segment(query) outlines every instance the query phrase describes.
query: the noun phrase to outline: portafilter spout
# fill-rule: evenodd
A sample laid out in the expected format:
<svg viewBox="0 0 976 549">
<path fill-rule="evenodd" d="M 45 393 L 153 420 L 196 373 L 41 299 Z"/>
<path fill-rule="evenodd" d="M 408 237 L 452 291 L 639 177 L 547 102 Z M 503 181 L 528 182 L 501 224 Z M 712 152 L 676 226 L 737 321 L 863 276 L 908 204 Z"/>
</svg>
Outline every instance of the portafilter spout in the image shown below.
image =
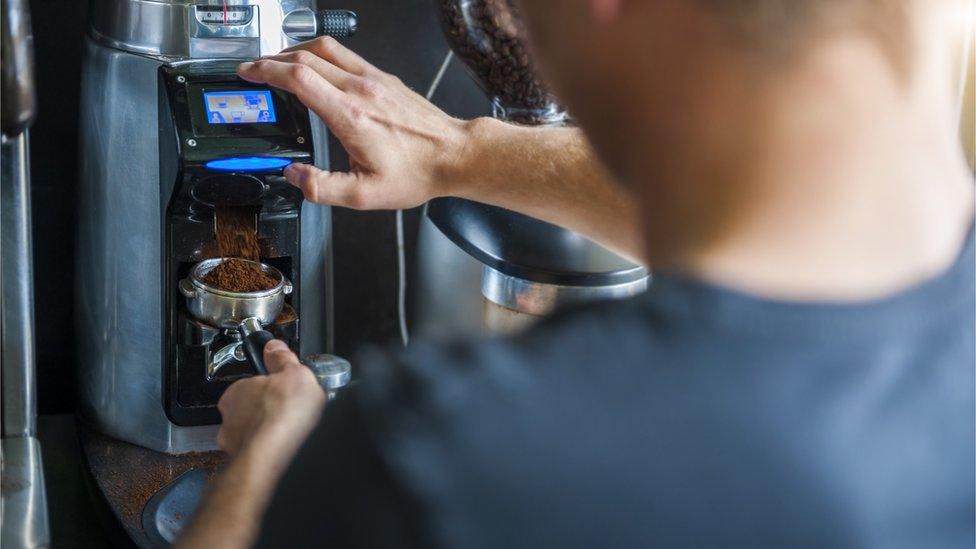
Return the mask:
<svg viewBox="0 0 976 549">
<path fill-rule="evenodd" d="M 263 352 L 265 345 L 275 337 L 263 327 L 257 318 L 251 317 L 243 320 L 237 327 L 237 332 L 241 335 L 241 340 L 230 344 L 217 351 L 210 362 L 207 369 L 207 381 L 212 380 L 223 366 L 235 361 L 239 362 L 248 361 L 257 375 L 268 375 L 264 361 Z"/>
<path fill-rule="evenodd" d="M 247 360 L 241 341 L 237 341 L 226 346 L 214 353 L 207 366 L 206 377 L 207 381 L 212 381 L 220 370 L 226 365 L 232 362 L 243 362 Z"/>
<path fill-rule="evenodd" d="M 251 317 L 245 319 L 237 326 L 236 330 L 241 339 L 222 348 L 215 353 L 208 365 L 206 375 L 208 381 L 213 380 L 221 369 L 226 365 L 232 362 L 249 362 L 257 375 L 268 375 L 263 356 L 263 351 L 266 344 L 275 338 L 270 332 L 264 329 L 257 318 Z"/>
<path fill-rule="evenodd" d="M 208 366 L 206 375 L 208 381 L 213 380 L 223 367 L 232 362 L 249 362 L 257 375 L 268 375 L 263 356 L 263 351 L 266 344 L 275 338 L 271 333 L 263 328 L 259 320 L 254 317 L 244 319 L 237 327 L 236 331 L 240 336 L 240 340 L 223 347 L 214 354 Z"/>
</svg>

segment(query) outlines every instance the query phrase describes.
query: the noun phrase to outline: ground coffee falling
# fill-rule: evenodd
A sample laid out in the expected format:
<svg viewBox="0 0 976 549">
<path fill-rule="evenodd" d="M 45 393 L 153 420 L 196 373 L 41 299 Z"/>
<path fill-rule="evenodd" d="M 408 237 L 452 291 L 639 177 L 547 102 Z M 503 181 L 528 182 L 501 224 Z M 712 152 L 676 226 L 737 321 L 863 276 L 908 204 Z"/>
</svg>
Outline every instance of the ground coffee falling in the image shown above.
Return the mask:
<svg viewBox="0 0 976 549">
<path fill-rule="evenodd" d="M 256 211 L 254 207 L 242 206 L 217 206 L 215 210 L 215 228 L 218 251 L 221 257 L 236 257 L 253 261 L 260 261 L 260 248 L 255 223 Z"/>
<path fill-rule="evenodd" d="M 216 238 L 220 257 L 239 258 L 255 262 L 260 261 L 260 249 L 255 224 L 256 210 L 252 207 L 228 206 L 217 206 L 215 213 Z M 208 272 L 202 279 L 205 284 L 227 291 L 240 292 L 252 292 L 270 290 L 280 282 L 261 270 L 256 264 L 245 261 L 225 261 Z"/>
</svg>

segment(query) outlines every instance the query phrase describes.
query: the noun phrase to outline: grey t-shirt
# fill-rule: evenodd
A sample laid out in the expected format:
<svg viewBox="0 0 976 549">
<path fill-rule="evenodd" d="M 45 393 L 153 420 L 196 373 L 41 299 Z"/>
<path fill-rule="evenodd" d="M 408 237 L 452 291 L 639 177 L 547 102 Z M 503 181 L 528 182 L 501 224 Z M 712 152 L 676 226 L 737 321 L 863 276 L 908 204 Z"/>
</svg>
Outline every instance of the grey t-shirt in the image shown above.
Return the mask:
<svg viewBox="0 0 976 549">
<path fill-rule="evenodd" d="M 801 304 L 770 301 L 681 278 L 659 275 L 647 295 L 626 302 L 604 303 L 561 313 L 520 337 L 444 345 L 416 344 L 404 353 L 366 356 L 357 364 L 367 372 L 363 384 L 328 406 L 322 421 L 286 475 L 264 520 L 263 546 L 396 547 L 842 547 L 931 548 L 974 546 L 974 439 L 976 307 L 973 235 L 956 262 L 945 274 L 893 297 L 863 304 Z"/>
</svg>

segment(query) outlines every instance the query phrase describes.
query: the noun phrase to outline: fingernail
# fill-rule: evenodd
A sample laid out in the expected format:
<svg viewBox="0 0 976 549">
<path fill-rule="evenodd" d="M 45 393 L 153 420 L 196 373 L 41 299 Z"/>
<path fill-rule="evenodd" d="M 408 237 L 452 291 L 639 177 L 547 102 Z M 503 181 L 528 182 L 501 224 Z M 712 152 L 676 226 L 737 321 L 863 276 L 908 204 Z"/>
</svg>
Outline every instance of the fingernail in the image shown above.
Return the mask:
<svg viewBox="0 0 976 549">
<path fill-rule="evenodd" d="M 275 352 L 284 350 L 288 350 L 287 346 L 282 340 L 275 339 L 268 342 L 265 346 L 265 352 Z"/>
<path fill-rule="evenodd" d="M 244 62 L 239 65 L 238 70 L 248 70 L 252 67 L 254 63 L 252 62 Z"/>
<path fill-rule="evenodd" d="M 291 164 L 285 168 L 283 172 L 285 176 L 287 181 L 294 186 L 300 186 L 301 180 L 300 181 L 302 170 L 298 164 Z"/>
</svg>

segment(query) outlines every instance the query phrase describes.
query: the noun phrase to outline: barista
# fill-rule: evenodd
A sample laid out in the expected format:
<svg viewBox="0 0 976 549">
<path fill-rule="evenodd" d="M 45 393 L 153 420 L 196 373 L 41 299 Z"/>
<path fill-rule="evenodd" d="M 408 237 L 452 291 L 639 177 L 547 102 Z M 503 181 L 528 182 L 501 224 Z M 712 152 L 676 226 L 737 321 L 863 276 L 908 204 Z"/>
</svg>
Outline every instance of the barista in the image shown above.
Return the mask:
<svg viewBox="0 0 976 549">
<path fill-rule="evenodd" d="M 446 194 L 508 207 L 573 229 L 655 266 L 655 281 L 648 296 L 562 312 L 515 339 L 436 345 L 418 342 L 404 352 L 363 356 L 364 384 L 326 406 L 314 378 L 280 342 L 265 350 L 270 375 L 237 382 L 222 397 L 220 444 L 233 457 L 182 540 L 183 547 L 299 546 L 600 547 L 700 546 L 799 547 L 960 547 L 974 539 L 974 316 L 973 185 L 957 143 L 957 49 L 966 0 L 747 0 L 736 2 L 660 0 L 540 0 L 522 3 L 545 76 L 580 123 L 580 130 L 518 128 L 490 120 L 456 121 L 333 40 L 319 40 L 239 68 L 244 78 L 290 90 L 329 124 L 351 155 L 353 171 L 329 174 L 307 166 L 291 166 L 286 175 L 311 201 L 361 208 L 405 208 Z"/>
</svg>

